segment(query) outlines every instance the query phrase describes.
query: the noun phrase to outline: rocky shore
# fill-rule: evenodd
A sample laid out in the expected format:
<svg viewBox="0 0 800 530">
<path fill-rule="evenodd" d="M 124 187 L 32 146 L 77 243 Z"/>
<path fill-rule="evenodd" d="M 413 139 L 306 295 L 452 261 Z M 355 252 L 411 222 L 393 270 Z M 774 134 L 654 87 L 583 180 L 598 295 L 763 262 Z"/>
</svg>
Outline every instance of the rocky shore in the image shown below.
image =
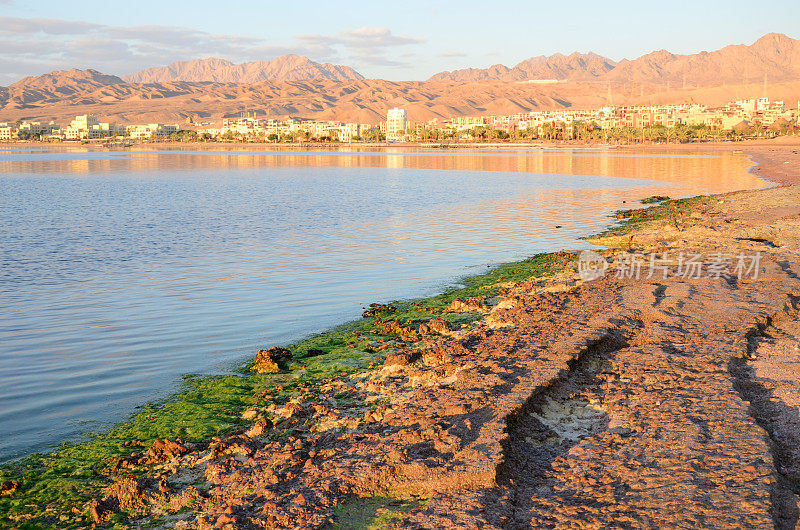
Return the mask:
<svg viewBox="0 0 800 530">
<path fill-rule="evenodd" d="M 606 249 L 598 253 L 608 268 L 603 276 L 591 280 L 578 269 L 578 255 L 558 254 L 548 257 L 546 272 L 514 277 L 511 271 L 436 310 L 433 304 L 375 306 L 365 312 L 366 327 L 351 330 L 344 343 L 374 355 L 372 364 L 304 383 L 311 361 L 331 355 L 325 348 L 275 349 L 260 352 L 252 369 L 279 377 L 292 367 L 296 391 L 277 400 L 284 385 L 257 393 L 240 415 L 242 426 L 230 433 L 197 443 L 180 439 L 132 440 L 128 454 L 108 460 L 103 472 L 110 483 L 90 502 L 70 508 L 78 519 L 62 519 L 64 525 L 111 524 L 188 528 L 465 527 L 473 528 L 574 527 L 598 528 L 709 527 L 796 528 L 800 480 L 800 186 L 783 186 L 666 203 L 649 210 L 622 213 L 626 226 L 590 240 Z M 782 146 L 753 155 L 761 168 L 786 160 L 784 183 L 798 178 L 797 148 Z M 700 255 L 702 274 L 686 276 L 686 262 L 666 258 Z M 24 484 L 4 481 L 2 496 L 12 498 Z M 736 269 L 737 257 L 747 256 L 747 270 Z M 652 256 L 658 257 L 661 268 L 649 275 Z M 20 516 L 11 525 L 32 522 Z"/>
</svg>

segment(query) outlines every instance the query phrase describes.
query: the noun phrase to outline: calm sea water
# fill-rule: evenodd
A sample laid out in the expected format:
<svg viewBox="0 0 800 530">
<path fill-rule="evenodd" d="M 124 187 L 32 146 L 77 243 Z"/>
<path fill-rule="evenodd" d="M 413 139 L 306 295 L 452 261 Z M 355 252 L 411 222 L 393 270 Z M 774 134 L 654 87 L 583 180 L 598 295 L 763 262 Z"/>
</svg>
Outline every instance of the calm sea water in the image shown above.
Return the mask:
<svg viewBox="0 0 800 530">
<path fill-rule="evenodd" d="M 290 341 L 358 316 L 366 303 L 433 294 L 465 275 L 485 271 L 487 266 L 544 251 L 587 247 L 578 238 L 609 224 L 608 213 L 644 196 L 663 194 L 674 197 L 764 186 L 745 171 L 750 164 L 741 156 L 634 155 L 616 152 L 573 151 L 480 153 L 372 152 L 146 151 L 0 150 L 0 426 L 0 461 L 41 450 L 126 417 L 137 405 L 176 390 L 182 373 L 215 373 L 232 369 L 260 348 Z"/>
</svg>

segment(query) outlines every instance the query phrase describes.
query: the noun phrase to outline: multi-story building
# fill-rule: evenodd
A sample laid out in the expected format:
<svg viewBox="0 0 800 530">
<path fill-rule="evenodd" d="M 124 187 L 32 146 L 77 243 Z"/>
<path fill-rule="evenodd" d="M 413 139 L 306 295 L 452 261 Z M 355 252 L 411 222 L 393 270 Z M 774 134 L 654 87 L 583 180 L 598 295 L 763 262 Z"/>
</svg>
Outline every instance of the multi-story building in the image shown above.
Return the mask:
<svg viewBox="0 0 800 530">
<path fill-rule="evenodd" d="M 32 122 L 22 122 L 19 126 L 19 130 L 26 132 L 31 135 L 47 136 L 54 133 L 60 129 L 60 126 L 51 121 L 50 123 Z"/>
<path fill-rule="evenodd" d="M 76 117 L 68 126 L 61 131 L 61 136 L 68 140 L 93 140 L 124 133 L 126 127 L 104 122 L 100 123 L 95 115 L 82 115 Z"/>
<path fill-rule="evenodd" d="M 0 125 L 0 141 L 7 141 L 18 138 L 17 137 L 18 130 L 16 124 L 12 123 L 2 122 Z"/>
<path fill-rule="evenodd" d="M 403 141 L 406 137 L 406 132 L 408 125 L 406 109 L 392 108 L 387 113 L 387 117 L 385 129 L 386 139 L 389 141 Z"/>
<path fill-rule="evenodd" d="M 125 127 L 125 133 L 132 139 L 143 139 L 162 138 L 181 130 L 179 124 L 170 125 L 166 125 L 155 123 L 150 124 L 140 125 L 133 125 Z"/>
</svg>

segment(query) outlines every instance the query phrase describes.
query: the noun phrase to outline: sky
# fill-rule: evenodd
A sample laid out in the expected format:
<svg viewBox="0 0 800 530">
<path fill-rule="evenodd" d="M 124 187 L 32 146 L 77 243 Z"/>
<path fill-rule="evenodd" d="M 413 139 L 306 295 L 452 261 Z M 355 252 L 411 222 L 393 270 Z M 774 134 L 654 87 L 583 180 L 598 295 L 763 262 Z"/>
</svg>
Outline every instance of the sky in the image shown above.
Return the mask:
<svg viewBox="0 0 800 530">
<path fill-rule="evenodd" d="M 779 32 L 800 39 L 800 2 L 793 0 L 751 2 L 742 0 L 646 2 L 636 1 L 497 1 L 343 0 L 339 1 L 149 0 L 122 1 L 66 0 L 0 0 L 0 85 L 8 85 L 27 75 L 37 75 L 58 69 L 93 68 L 107 74 L 124 75 L 146 68 L 194 58 L 218 57 L 237 62 L 271 59 L 290 52 L 308 56 L 311 60 L 349 65 L 366 77 L 396 80 L 421 80 L 443 70 L 504 64 L 510 66 L 532 56 L 592 51 L 615 60 L 630 59 L 661 48 L 678 54 L 715 50 L 729 44 L 750 44 L 768 32 Z"/>
</svg>

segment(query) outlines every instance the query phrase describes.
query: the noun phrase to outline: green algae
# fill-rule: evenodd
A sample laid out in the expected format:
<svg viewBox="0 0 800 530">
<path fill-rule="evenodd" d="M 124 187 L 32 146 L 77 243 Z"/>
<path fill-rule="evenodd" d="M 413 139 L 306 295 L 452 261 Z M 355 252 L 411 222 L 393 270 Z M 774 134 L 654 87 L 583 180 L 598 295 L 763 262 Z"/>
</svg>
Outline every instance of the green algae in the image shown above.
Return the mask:
<svg viewBox="0 0 800 530">
<path fill-rule="evenodd" d="M 614 215 L 618 222 L 601 233 L 583 238 L 589 240 L 596 238 L 627 235 L 638 229 L 645 223 L 667 219 L 677 220 L 689 214 L 699 205 L 711 199 L 707 196 L 697 196 L 687 198 L 666 200 L 649 207 L 616 211 Z"/>
<path fill-rule="evenodd" d="M 456 325 L 468 325 L 482 317 L 481 313 L 446 313 L 445 309 L 453 300 L 501 295 L 512 285 L 531 278 L 552 275 L 575 261 L 574 255 L 566 253 L 544 253 L 519 262 L 502 264 L 483 274 L 462 279 L 460 284 L 438 295 L 411 301 L 394 301 L 384 306 L 375 305 L 368 316 L 307 338 L 289 346 L 294 358 L 285 371 L 278 374 L 256 374 L 249 371 L 251 364 L 242 367 L 240 373 L 212 376 L 184 375 L 181 390 L 161 401 L 148 404 L 127 420 L 104 432 L 87 435 L 83 441 L 67 443 L 47 454 L 36 454 L 0 467 L 0 482 L 19 481 L 19 487 L 11 494 L 0 497 L 0 520 L 3 526 L 22 528 L 82 528 L 92 523 L 86 503 L 101 497 L 116 475 L 112 466 L 118 458 L 145 451 L 156 438 L 179 439 L 188 445 L 203 443 L 212 437 L 245 428 L 250 423 L 241 419 L 242 411 L 252 407 L 266 408 L 271 402 L 279 406 L 298 394 L 313 398 L 318 394 L 318 387 L 330 380 L 377 366 L 387 354 L 401 347 L 414 347 L 399 339 L 398 333 L 387 332 L 386 323 L 392 321 L 411 329 L 410 336 L 416 336 L 419 325 L 434 318 L 443 318 Z M 123 528 L 130 515 L 120 511 L 113 516 L 107 526 Z M 144 475 L 147 468 L 125 469 L 128 475 Z"/>
<path fill-rule="evenodd" d="M 391 527 L 402 520 L 403 516 L 414 510 L 426 506 L 427 500 L 412 500 L 389 497 L 364 497 L 352 499 L 335 507 L 334 512 L 337 521 L 331 528 L 346 530 L 359 529 L 378 530 Z"/>
</svg>

